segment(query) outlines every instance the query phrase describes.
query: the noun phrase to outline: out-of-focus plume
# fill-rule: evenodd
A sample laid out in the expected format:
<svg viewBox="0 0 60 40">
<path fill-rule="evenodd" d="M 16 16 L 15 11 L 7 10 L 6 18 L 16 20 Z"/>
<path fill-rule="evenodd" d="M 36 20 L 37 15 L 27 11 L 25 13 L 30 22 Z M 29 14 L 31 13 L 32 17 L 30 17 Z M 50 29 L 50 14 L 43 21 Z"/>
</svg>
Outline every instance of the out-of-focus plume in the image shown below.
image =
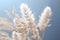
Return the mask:
<svg viewBox="0 0 60 40">
<path fill-rule="evenodd" d="M 20 6 L 23 17 L 27 22 L 28 20 L 28 24 L 31 26 L 29 27 L 33 27 L 35 24 L 35 20 L 34 15 L 33 15 L 31 10 L 30 9 L 26 4 L 22 3 L 21 6 Z"/>
<path fill-rule="evenodd" d="M 0 40 L 11 40 L 11 37 L 5 32 L 1 32 L 0 30 Z"/>
<path fill-rule="evenodd" d="M 16 14 L 17 13 L 16 8 L 13 8 L 12 13 Z"/>
<path fill-rule="evenodd" d="M 0 25 L 4 25 L 0 27 L 0 30 L 7 30 L 11 31 L 12 27 L 13 29 L 13 24 L 6 19 L 7 18 L 0 17 Z"/>
<path fill-rule="evenodd" d="M 13 17 L 8 10 L 6 10 L 4 11 L 9 18 L 13 18 Z"/>
<path fill-rule="evenodd" d="M 47 27 L 48 27 L 51 15 L 51 8 L 47 6 L 42 13 L 40 17 L 39 22 L 37 26 L 37 30 L 38 28 L 41 32 L 42 30 L 42 40 L 44 40 L 44 32 Z"/>
<path fill-rule="evenodd" d="M 45 30 L 46 28 L 46 26 L 47 28 L 50 20 L 51 14 L 51 8 L 47 6 L 42 13 L 39 20 L 38 26 L 40 30 Z"/>
</svg>

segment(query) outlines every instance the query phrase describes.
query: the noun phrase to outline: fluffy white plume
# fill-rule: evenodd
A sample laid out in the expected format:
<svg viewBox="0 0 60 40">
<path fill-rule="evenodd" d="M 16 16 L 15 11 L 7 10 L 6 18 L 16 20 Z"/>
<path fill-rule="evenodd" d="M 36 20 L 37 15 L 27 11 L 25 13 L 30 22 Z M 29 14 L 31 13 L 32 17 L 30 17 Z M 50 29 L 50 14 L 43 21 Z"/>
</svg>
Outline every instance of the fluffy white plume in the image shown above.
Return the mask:
<svg viewBox="0 0 60 40">
<path fill-rule="evenodd" d="M 51 14 L 51 8 L 47 6 L 42 13 L 40 17 L 39 22 L 37 26 L 37 27 L 41 32 L 42 30 L 42 38 L 40 39 L 44 40 L 44 32 L 45 30 L 48 26 L 50 20 Z"/>
<path fill-rule="evenodd" d="M 38 26 L 40 30 L 45 30 L 45 29 L 48 25 L 50 20 L 51 14 L 51 8 L 47 6 L 42 13 L 39 20 Z"/>
<path fill-rule="evenodd" d="M 21 9 L 21 11 L 25 20 L 29 22 L 27 23 L 31 26 L 29 27 L 33 27 L 35 24 L 35 20 L 34 15 L 33 15 L 31 10 L 30 9 L 26 4 L 22 3 L 20 7 Z"/>
</svg>

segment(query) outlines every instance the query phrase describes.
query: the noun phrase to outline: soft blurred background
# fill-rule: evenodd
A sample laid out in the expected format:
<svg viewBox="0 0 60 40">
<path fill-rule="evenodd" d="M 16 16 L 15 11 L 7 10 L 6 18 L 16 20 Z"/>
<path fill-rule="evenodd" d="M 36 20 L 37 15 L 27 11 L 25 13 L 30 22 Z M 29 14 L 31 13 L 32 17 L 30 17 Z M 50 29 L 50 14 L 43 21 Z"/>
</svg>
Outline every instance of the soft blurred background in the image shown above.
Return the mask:
<svg viewBox="0 0 60 40">
<path fill-rule="evenodd" d="M 15 8 L 17 9 L 17 11 L 21 17 L 20 6 L 21 3 L 25 3 L 30 7 L 34 14 L 36 18 L 36 19 L 38 23 L 39 16 L 40 16 L 42 11 L 43 11 L 46 6 L 50 6 L 52 10 L 51 22 L 51 26 L 50 27 L 46 29 L 44 37 L 44 40 L 60 40 L 60 0 L 0 0 L 0 16 L 6 17 L 7 18 L 11 21 L 13 19 L 9 19 L 4 12 L 4 10 L 6 10 L 10 11 L 10 12 L 13 16 L 12 11 L 12 9 Z M 11 37 L 11 32 L 7 31 L 10 35 Z"/>
</svg>

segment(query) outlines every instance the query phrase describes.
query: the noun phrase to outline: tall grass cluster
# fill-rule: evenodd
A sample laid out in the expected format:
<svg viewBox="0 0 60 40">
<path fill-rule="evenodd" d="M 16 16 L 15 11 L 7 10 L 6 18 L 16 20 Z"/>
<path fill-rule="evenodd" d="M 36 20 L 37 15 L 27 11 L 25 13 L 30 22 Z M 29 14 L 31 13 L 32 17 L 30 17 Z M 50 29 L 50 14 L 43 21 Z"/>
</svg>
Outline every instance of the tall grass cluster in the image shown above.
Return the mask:
<svg viewBox="0 0 60 40">
<path fill-rule="evenodd" d="M 9 36 L 8 33 L 4 32 L 0 32 L 0 40 L 44 40 L 44 33 L 49 24 L 51 15 L 51 8 L 48 6 L 45 8 L 41 14 L 40 19 L 39 17 L 39 22 L 36 24 L 35 16 L 34 15 L 30 8 L 26 5 L 28 4 L 22 3 L 20 6 L 21 11 L 22 15 L 22 16 L 21 18 L 19 14 L 18 16 L 16 9 L 14 8 L 12 11 L 12 12 L 14 15 L 14 17 L 12 21 L 14 22 L 10 22 L 7 18 L 1 17 L 0 18 L 0 23 L 1 27 L 0 25 L 0 30 L 7 30 L 12 32 L 12 37 Z M 8 18 L 12 18 L 13 17 L 8 10 L 3 11 L 5 12 L 8 17 Z M 39 31 L 43 32 L 42 33 L 42 36 L 40 36 L 40 32 Z"/>
</svg>

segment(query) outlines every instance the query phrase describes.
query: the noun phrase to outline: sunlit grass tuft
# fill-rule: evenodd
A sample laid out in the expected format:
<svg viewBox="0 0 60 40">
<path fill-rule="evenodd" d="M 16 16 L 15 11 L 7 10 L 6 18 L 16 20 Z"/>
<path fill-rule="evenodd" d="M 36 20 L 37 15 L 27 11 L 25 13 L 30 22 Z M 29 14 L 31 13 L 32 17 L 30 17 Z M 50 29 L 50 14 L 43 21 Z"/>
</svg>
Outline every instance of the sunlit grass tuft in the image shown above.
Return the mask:
<svg viewBox="0 0 60 40">
<path fill-rule="evenodd" d="M 13 21 L 13 23 L 8 21 L 8 19 L 2 17 L 0 17 L 0 25 L 2 25 L 3 24 L 3 26 L 0 27 L 0 30 L 8 30 L 8 31 L 12 31 L 12 37 L 11 38 L 8 36 L 6 35 L 7 33 L 2 32 L 0 35 L 3 34 L 2 36 L 0 36 L 0 40 L 3 40 L 3 38 L 1 38 L 1 37 L 7 36 L 6 38 L 9 38 L 9 39 L 6 39 L 6 40 L 35 40 L 36 38 L 37 40 L 44 40 L 44 32 L 45 32 L 45 30 L 48 26 L 50 21 L 50 17 L 51 17 L 51 8 L 48 6 L 44 9 L 44 11 L 42 12 L 41 16 L 40 16 L 39 23 L 37 25 L 35 21 L 35 18 L 33 13 L 29 7 L 24 3 L 21 4 L 20 9 L 21 9 L 22 16 L 23 18 L 20 17 L 20 16 L 17 14 L 17 12 L 15 8 L 12 11 L 13 14 L 14 14 L 14 17 L 12 21 Z M 13 17 L 9 12 L 8 10 L 5 10 L 5 12 L 8 17 L 11 18 Z M 42 36 L 39 36 L 40 33 L 39 33 L 39 31 L 42 31 Z M 33 34 L 31 36 L 29 36 L 29 33 Z M 5 39 L 4 39 L 5 40 Z"/>
</svg>

